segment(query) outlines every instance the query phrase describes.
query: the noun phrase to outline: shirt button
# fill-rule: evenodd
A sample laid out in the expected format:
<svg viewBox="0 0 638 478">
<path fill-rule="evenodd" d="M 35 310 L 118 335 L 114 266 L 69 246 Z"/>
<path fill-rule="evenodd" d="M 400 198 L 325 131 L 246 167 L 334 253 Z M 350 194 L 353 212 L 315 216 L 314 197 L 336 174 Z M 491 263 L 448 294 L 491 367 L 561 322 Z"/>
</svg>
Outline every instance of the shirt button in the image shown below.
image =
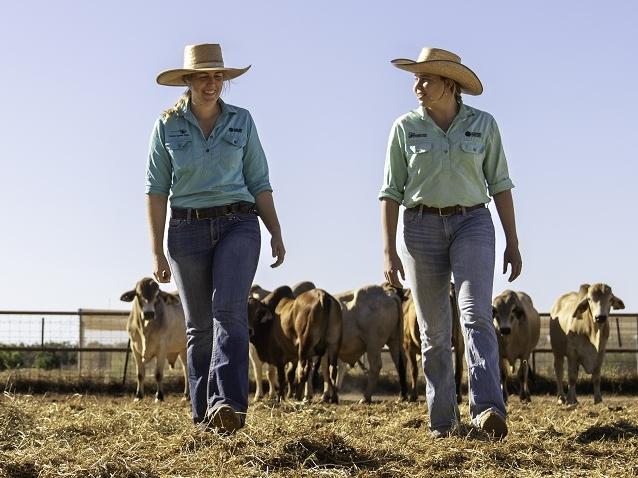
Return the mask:
<svg viewBox="0 0 638 478">
<path fill-rule="evenodd" d="M 207 154 L 210 150 L 211 149 L 206 149 Z"/>
<path fill-rule="evenodd" d="M 448 150 L 444 150 L 444 153 L 448 153 Z"/>
</svg>

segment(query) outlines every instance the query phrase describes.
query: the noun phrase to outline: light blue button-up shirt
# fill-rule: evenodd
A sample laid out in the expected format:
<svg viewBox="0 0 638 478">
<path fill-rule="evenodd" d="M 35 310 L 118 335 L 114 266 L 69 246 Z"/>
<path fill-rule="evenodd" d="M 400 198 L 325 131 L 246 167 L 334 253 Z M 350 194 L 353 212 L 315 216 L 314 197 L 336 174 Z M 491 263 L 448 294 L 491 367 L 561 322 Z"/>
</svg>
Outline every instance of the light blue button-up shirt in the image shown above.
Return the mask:
<svg viewBox="0 0 638 478">
<path fill-rule="evenodd" d="M 155 124 L 151 135 L 146 177 L 146 193 L 169 196 L 170 206 L 185 208 L 197 208 L 217 206 L 242 201 L 255 202 L 255 196 L 265 190 L 273 191 L 269 182 L 267 161 L 251 116 L 248 110 L 224 103 L 220 98 L 221 113 L 210 136 L 205 138 L 190 107 L 190 101 L 177 113 L 165 118 L 160 117 Z"/>
<path fill-rule="evenodd" d="M 490 202 L 489 197 L 514 187 L 510 179 L 505 155 L 496 121 L 489 113 L 461 104 L 460 109 L 446 133 L 433 121 L 422 107 L 398 118 L 392 127 L 387 150 L 383 184 L 379 195 L 379 199 L 390 198 L 410 209 L 421 204 L 431 207 L 468 206 Z"/>
</svg>

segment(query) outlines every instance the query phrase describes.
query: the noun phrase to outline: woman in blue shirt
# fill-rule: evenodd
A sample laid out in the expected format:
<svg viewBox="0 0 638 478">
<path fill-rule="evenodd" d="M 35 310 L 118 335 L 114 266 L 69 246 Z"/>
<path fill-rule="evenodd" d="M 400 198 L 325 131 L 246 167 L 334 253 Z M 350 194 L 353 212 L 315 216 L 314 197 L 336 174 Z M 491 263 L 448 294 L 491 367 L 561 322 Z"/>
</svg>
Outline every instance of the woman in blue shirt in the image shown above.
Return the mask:
<svg viewBox="0 0 638 478">
<path fill-rule="evenodd" d="M 154 275 L 159 282 L 170 282 L 172 272 L 180 294 L 186 318 L 189 379 L 193 422 L 205 422 L 221 432 L 232 433 L 244 424 L 248 401 L 248 353 L 247 298 L 256 271 L 260 249 L 258 214 L 271 234 L 272 255 L 278 259 L 271 267 L 278 267 L 284 260 L 285 250 L 269 183 L 267 161 L 250 114 L 247 110 L 224 103 L 220 97 L 224 83 L 245 73 L 249 69 L 224 67 L 221 47 L 217 44 L 187 45 L 184 54 L 184 68 L 164 71 L 156 78 L 159 84 L 169 86 L 187 86 L 187 92 L 156 121 L 151 138 L 146 180 L 147 208 L 154 263 Z M 167 206 L 170 200 L 171 212 L 167 240 L 169 264 L 163 250 L 163 239 Z"/>
<path fill-rule="evenodd" d="M 450 279 L 453 273 L 466 346 L 470 413 L 473 424 L 494 436 L 502 439 L 507 433 L 506 412 L 500 388 L 498 346 L 492 320 L 492 295 L 495 254 L 494 226 L 486 203 L 493 197 L 506 237 L 503 268 L 511 267 L 510 282 L 521 273 L 522 261 L 518 246 L 510 178 L 498 128 L 492 116 L 462 103 L 461 93 L 480 95 L 484 89 L 476 74 L 462 63 L 460 57 L 449 51 L 433 48 L 424 48 L 416 61 L 407 59 L 393 60 L 393 66 L 415 74 L 414 93 L 421 106 L 395 120 L 389 139 L 383 186 L 379 196 L 382 201 L 382 223 L 384 243 L 384 270 L 387 281 L 400 286 L 398 275 L 407 276 L 411 283 L 422 343 L 423 368 L 427 379 L 427 398 L 431 431 L 434 437 L 443 437 L 455 432 L 459 422 L 451 354 L 452 317 L 448 295 Z M 400 203 L 404 205 L 403 263 L 396 252 L 396 229 Z"/>
</svg>

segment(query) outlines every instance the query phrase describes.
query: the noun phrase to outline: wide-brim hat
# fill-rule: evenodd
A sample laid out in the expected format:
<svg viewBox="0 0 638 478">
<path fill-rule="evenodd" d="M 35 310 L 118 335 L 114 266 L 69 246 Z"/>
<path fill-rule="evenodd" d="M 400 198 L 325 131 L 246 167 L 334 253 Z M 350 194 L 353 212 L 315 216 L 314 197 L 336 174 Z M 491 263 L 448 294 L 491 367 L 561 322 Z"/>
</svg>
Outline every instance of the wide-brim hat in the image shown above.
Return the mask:
<svg viewBox="0 0 638 478">
<path fill-rule="evenodd" d="M 461 87 L 462 92 L 471 95 L 480 95 L 483 91 L 483 87 L 477 75 L 469 68 L 461 63 L 461 58 L 457 55 L 449 51 L 441 49 L 425 47 L 421 51 L 416 61 L 402 58 L 392 60 L 391 63 L 397 68 L 417 74 L 431 74 L 451 79 L 457 82 Z"/>
<path fill-rule="evenodd" d="M 156 80 L 158 84 L 168 86 L 186 86 L 184 79 L 185 75 L 201 72 L 222 72 L 225 80 L 229 80 L 237 77 L 245 73 L 251 67 L 239 68 L 235 68 L 225 67 L 222 54 L 221 46 L 218 44 L 200 44 L 186 46 L 184 50 L 184 68 L 167 70 L 160 73 Z"/>
</svg>

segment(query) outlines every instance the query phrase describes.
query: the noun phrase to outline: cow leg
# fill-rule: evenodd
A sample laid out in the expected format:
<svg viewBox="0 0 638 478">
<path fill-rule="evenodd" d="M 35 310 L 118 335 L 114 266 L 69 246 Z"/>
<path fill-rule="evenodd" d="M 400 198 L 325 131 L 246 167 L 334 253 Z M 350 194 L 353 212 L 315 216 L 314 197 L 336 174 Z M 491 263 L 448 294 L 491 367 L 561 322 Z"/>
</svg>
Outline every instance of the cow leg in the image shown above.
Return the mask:
<svg viewBox="0 0 638 478">
<path fill-rule="evenodd" d="M 528 382 L 528 378 L 529 366 L 528 360 L 522 359 L 519 372 L 520 380 L 520 390 L 519 397 L 522 402 L 531 402 L 531 394 L 529 390 Z"/>
<path fill-rule="evenodd" d="M 417 388 L 418 378 L 418 362 L 417 353 L 416 353 L 408 348 L 407 359 L 409 364 L 411 381 L 409 394 L 408 398 L 410 402 L 416 402 L 418 398 Z"/>
<path fill-rule="evenodd" d="M 321 401 L 325 403 L 329 402 L 338 403 L 338 377 L 341 371 L 341 367 L 346 367 L 346 364 L 338 359 L 338 345 L 334 344 L 329 344 L 321 360 L 321 372 L 324 383 L 323 392 Z"/>
<path fill-rule="evenodd" d="M 368 349 L 368 355 L 369 367 L 366 388 L 364 394 L 363 402 L 369 404 L 372 402 L 372 392 L 374 391 L 382 365 L 381 354 L 381 348 L 376 346 L 374 350 Z"/>
<path fill-rule="evenodd" d="M 276 396 L 276 391 L 279 385 L 277 375 L 277 368 L 269 363 L 267 370 L 269 389 L 269 397 L 274 399 Z"/>
<path fill-rule="evenodd" d="M 162 352 L 156 356 L 155 377 L 157 386 L 156 398 L 156 402 L 164 401 L 163 383 L 162 385 L 163 378 L 163 374 L 165 366 L 166 358 L 166 354 Z"/>
<path fill-rule="evenodd" d="M 601 367 L 597 365 L 592 374 L 593 389 L 594 395 L 594 403 L 597 404 L 602 402 L 601 385 Z"/>
<path fill-rule="evenodd" d="M 387 344 L 399 378 L 400 388 L 400 401 L 407 401 L 407 393 L 406 364 L 406 360 L 402 345 L 400 341 L 400 337 L 396 337 L 395 339 L 388 342 Z"/>
<path fill-rule="evenodd" d="M 185 385 L 184 386 L 183 396 L 183 400 L 189 400 L 189 382 L 187 362 L 187 355 L 185 350 L 179 354 L 180 360 L 181 361 L 184 378 Z"/>
<path fill-rule="evenodd" d="M 143 400 L 144 394 L 145 368 L 145 364 L 143 361 L 142 355 L 134 350 L 133 349 L 133 354 L 136 366 L 136 374 L 137 372 L 136 381 L 137 379 L 136 386 L 135 401 Z"/>
<path fill-rule="evenodd" d="M 561 405 L 566 403 L 566 396 L 565 396 L 563 380 L 564 374 L 564 357 L 558 354 L 554 354 L 554 368 L 556 380 L 556 384 L 558 401 Z"/>
<path fill-rule="evenodd" d="M 278 402 L 284 401 L 285 397 L 285 384 L 287 383 L 286 379 L 286 375 L 285 364 L 277 364 L 277 372 L 278 380 L 280 385 L 278 389 Z"/>
<path fill-rule="evenodd" d="M 336 380 L 336 385 L 339 390 L 343 389 L 342 388 L 343 381 L 348 372 L 348 367 L 346 363 L 340 360 L 339 361 L 338 372 Z M 324 391 L 326 386 L 324 382 Z M 325 381 L 325 377 L 324 375 L 324 379 Z M 326 357 L 326 355 L 323 356 Z M 323 365 L 323 360 L 322 363 Z"/>
<path fill-rule="evenodd" d="M 286 374 L 286 382 L 288 385 L 288 391 L 287 396 L 290 400 L 295 397 L 296 386 L 297 384 L 295 378 L 296 371 L 297 367 L 297 362 L 292 362 Z"/>
<path fill-rule="evenodd" d="M 259 358 L 255 346 L 250 342 L 249 351 L 249 358 L 252 365 L 255 383 L 256 391 L 255 389 L 254 401 L 258 401 L 264 396 L 262 380 L 263 370 L 263 363 Z"/>
<path fill-rule="evenodd" d="M 301 401 L 302 393 L 305 388 L 304 401 L 306 402 L 310 402 L 312 398 L 312 381 L 310 378 L 312 366 L 312 359 L 303 359 L 299 361 L 299 367 L 297 373 L 297 390 L 296 399 Z"/>
<path fill-rule="evenodd" d="M 578 403 L 576 396 L 576 384 L 577 380 L 579 363 L 575 357 L 567 356 L 568 368 L 568 381 L 567 404 L 574 404 Z"/>
<path fill-rule="evenodd" d="M 505 358 L 501 358 L 499 364 L 501 380 L 501 386 L 502 390 L 503 400 L 507 404 L 509 396 L 508 379 L 508 369 L 509 369 L 507 360 Z"/>
</svg>

